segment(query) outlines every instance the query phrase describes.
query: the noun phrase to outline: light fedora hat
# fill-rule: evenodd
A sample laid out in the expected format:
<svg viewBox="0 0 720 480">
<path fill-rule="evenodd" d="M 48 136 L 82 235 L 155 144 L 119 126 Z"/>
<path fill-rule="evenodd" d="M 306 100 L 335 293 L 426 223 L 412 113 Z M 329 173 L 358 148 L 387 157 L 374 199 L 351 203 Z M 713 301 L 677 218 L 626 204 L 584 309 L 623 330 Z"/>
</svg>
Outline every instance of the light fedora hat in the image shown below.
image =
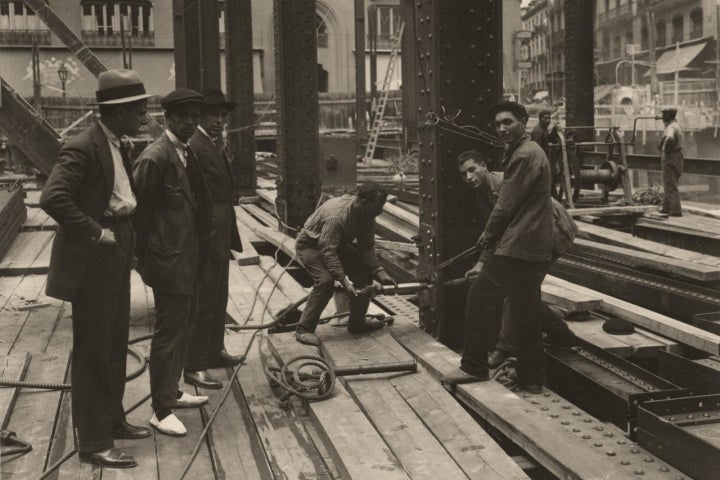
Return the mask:
<svg viewBox="0 0 720 480">
<path fill-rule="evenodd" d="M 107 105 L 133 102 L 155 96 L 146 92 L 144 85 L 139 75 L 134 70 L 124 69 L 115 69 L 103 72 L 98 75 L 98 89 L 96 92 L 96 101 L 92 104 L 99 105 Z"/>
</svg>

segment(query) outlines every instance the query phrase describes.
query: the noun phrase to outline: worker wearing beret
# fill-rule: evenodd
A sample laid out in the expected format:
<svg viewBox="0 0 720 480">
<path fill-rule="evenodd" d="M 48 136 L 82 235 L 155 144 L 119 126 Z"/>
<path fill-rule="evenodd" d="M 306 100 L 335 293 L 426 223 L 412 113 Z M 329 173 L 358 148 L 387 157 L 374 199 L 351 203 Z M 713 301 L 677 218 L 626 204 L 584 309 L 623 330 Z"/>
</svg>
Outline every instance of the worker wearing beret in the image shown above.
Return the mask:
<svg viewBox="0 0 720 480">
<path fill-rule="evenodd" d="M 206 183 L 196 157 L 186 142 L 194 135 L 204 102 L 203 96 L 194 90 L 178 89 L 163 97 L 161 104 L 165 111 L 167 130 L 155 141 L 147 147 L 133 165 L 133 174 L 138 194 L 138 205 L 134 221 L 138 238 L 137 247 L 138 269 L 145 283 L 153 289 L 156 316 L 149 362 L 153 415 L 149 423 L 160 432 L 168 435 L 179 436 L 187 434 L 184 425 L 171 411 L 177 407 L 196 407 L 208 401 L 207 396 L 195 396 L 180 390 L 178 386 L 184 363 L 189 332 L 196 317 L 198 278 L 207 256 L 206 251 L 211 206 Z"/>
</svg>

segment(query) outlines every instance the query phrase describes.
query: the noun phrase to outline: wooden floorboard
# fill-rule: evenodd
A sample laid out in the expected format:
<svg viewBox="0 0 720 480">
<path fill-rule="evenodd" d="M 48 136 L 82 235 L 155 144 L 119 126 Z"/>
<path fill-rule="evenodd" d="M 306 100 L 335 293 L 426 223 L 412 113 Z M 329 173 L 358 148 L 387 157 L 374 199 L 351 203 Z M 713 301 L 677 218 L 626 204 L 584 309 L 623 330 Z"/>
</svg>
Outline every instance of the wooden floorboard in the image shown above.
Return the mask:
<svg viewBox="0 0 720 480">
<path fill-rule="evenodd" d="M 20 232 L 0 263 L 0 275 L 12 275 L 43 274 L 47 273 L 49 262 L 49 253 L 42 257 L 46 261 L 43 263 L 35 263 L 52 240 L 55 232 L 49 231 L 36 231 L 32 232 Z"/>
</svg>

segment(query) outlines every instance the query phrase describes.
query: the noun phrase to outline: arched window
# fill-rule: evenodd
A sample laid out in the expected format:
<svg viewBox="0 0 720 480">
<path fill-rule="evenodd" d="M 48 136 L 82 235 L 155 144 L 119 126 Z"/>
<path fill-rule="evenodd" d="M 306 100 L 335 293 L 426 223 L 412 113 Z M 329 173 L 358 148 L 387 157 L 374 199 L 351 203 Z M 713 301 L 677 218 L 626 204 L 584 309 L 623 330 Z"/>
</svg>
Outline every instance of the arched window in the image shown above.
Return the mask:
<svg viewBox="0 0 720 480">
<path fill-rule="evenodd" d="M 672 43 L 678 42 L 682 42 L 684 39 L 684 19 L 682 15 L 678 15 L 672 18 L 672 24 L 673 32 L 672 39 Z"/>
<path fill-rule="evenodd" d="M 321 16 L 316 14 L 316 25 L 317 47 L 320 48 L 328 48 L 328 31 L 327 26 L 324 20 Z"/>
<path fill-rule="evenodd" d="M 690 18 L 691 22 L 690 37 L 692 39 L 702 37 L 703 33 L 703 12 L 702 8 L 696 8 L 690 12 Z"/>
<path fill-rule="evenodd" d="M 656 46 L 662 46 L 666 45 L 667 40 L 666 35 L 666 25 L 665 21 L 659 21 L 656 25 Z"/>
</svg>

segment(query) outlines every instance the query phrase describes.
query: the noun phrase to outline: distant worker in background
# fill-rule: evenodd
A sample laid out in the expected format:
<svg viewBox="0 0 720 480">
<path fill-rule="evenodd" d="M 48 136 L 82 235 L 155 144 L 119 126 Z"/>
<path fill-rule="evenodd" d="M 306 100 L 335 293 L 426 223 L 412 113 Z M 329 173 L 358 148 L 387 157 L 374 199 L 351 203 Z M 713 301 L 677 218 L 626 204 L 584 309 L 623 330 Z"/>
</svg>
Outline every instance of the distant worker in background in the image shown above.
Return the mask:
<svg viewBox="0 0 720 480">
<path fill-rule="evenodd" d="M 72 419 L 81 461 L 111 468 L 129 468 L 138 465 L 134 458 L 115 447 L 114 439 L 138 439 L 151 436 L 150 429 L 128 424 L 123 406 L 130 317 L 130 276 L 135 240 L 131 218 L 137 207 L 136 193 L 131 175 L 127 144 L 123 144 L 123 137 L 136 135 L 147 120 L 147 92 L 137 72 L 122 69 L 105 71 L 99 75 L 96 96 L 100 117 L 98 122 L 64 144 L 41 195 L 40 205 L 59 225 L 53 244 L 46 290 L 47 295 L 71 302 L 73 335 L 71 381 Z"/>
<path fill-rule="evenodd" d="M 227 101 L 222 91 L 218 89 L 203 90 L 204 103 L 197 130 L 188 143 L 197 158 L 198 166 L 202 171 L 207 184 L 212 204 L 207 252 L 207 263 L 200 273 L 200 279 L 197 318 L 189 337 L 184 372 L 184 382 L 202 388 L 222 388 L 222 383 L 207 372 L 208 368 L 233 367 L 242 362 L 243 357 L 230 355 L 224 347 L 225 322 L 228 299 L 229 265 L 232 250 L 242 253 L 242 245 L 237 226 L 234 207 L 232 171 L 224 148 L 222 136 L 228 113 L 236 107 L 236 103 Z"/>
<path fill-rule="evenodd" d="M 476 205 L 483 227 L 487 221 L 498 198 L 503 180 L 503 173 L 488 170 L 485 157 L 479 150 L 470 150 L 460 154 L 458 158 L 458 166 L 462 181 L 476 193 Z M 546 334 L 545 343 L 565 347 L 570 347 L 577 344 L 577 338 L 567 325 L 555 311 L 543 302 L 540 311 L 541 315 L 542 331 Z M 495 349 L 488 354 L 488 367 L 496 368 L 509 358 L 517 355 L 513 333 L 512 317 L 509 307 L 509 302 L 506 301 L 503 311 L 502 324 Z M 476 265 L 465 274 L 467 278 L 472 279 L 479 274 L 483 265 L 483 261 L 478 261 Z M 553 210 L 565 208 L 557 201 L 553 199 Z"/>
<path fill-rule="evenodd" d="M 538 114 L 538 123 L 533 129 L 530 136 L 531 140 L 535 141 L 542 149 L 550 162 L 552 177 L 551 193 L 554 198 L 559 199 L 557 190 L 555 186 L 559 176 L 560 171 L 558 159 L 551 155 L 550 142 L 558 140 L 557 133 L 557 124 L 551 129 L 549 128 L 552 118 L 552 112 L 549 110 L 541 110 Z"/>
<path fill-rule="evenodd" d="M 351 296 L 348 326 L 349 333 L 357 333 L 375 330 L 383 327 L 385 323 L 379 320 L 365 317 L 369 306 L 370 294 L 358 294 L 356 290 L 370 285 L 374 279 L 383 284 L 392 284 L 397 286 L 397 282 L 380 266 L 374 250 L 375 218 L 382 213 L 387 196 L 386 189 L 374 182 L 369 182 L 360 186 L 356 195 L 348 194 L 328 200 L 309 217 L 296 239 L 296 254 L 313 280 L 314 284 L 296 330 L 296 338 L 300 343 L 317 346 L 319 341 L 315 333 L 321 314 L 333 295 L 335 281 L 340 282 L 347 293 Z"/>
<path fill-rule="evenodd" d="M 542 341 L 541 314 L 542 304 L 540 287 L 552 260 L 553 240 L 553 215 L 550 192 L 551 177 L 549 163 L 544 152 L 525 132 L 528 116 L 525 107 L 515 102 L 503 101 L 490 107 L 490 116 L 494 121 L 498 137 L 507 145 L 503 162 L 504 181 L 496 202 L 477 244 L 482 250 L 481 259 L 484 263 L 468 292 L 464 324 L 463 352 L 460 367 L 442 378 L 442 383 L 453 384 L 489 380 L 488 353 L 495 345 L 502 322 L 502 312 L 506 297 L 512 312 L 515 340 L 517 344 L 517 387 L 532 393 L 541 393 L 544 380 L 544 357 Z"/>
<path fill-rule="evenodd" d="M 682 152 L 684 136 L 683 127 L 676 121 L 677 109 L 673 107 L 666 107 L 662 109 L 662 120 L 665 126 L 659 147 L 661 153 L 662 175 L 664 194 L 663 204 L 660 213 L 664 213 L 672 216 L 682 216 L 682 210 L 680 196 L 678 188 L 678 182 L 683 170 L 683 152 Z"/>
</svg>

